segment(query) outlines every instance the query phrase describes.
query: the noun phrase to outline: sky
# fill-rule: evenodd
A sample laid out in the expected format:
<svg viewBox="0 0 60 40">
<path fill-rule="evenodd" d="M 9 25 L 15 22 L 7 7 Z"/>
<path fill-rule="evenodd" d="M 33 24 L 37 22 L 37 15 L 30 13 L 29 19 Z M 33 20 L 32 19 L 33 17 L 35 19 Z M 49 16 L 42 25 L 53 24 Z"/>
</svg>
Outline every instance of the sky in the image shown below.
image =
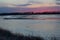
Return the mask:
<svg viewBox="0 0 60 40">
<path fill-rule="evenodd" d="M 53 10 L 52 11 L 60 11 L 60 0 L 0 0 L 0 12 L 48 12 L 52 10 L 50 8 L 53 8 Z M 42 10 L 43 8 L 44 10 Z M 59 8 L 58 7 L 59 7 Z M 37 10 L 36 9 L 37 9 Z M 40 9 L 40 10 L 39 10 Z M 32 10 L 32 11 L 31 11 Z M 35 11 L 36 10 L 36 11 Z"/>
</svg>

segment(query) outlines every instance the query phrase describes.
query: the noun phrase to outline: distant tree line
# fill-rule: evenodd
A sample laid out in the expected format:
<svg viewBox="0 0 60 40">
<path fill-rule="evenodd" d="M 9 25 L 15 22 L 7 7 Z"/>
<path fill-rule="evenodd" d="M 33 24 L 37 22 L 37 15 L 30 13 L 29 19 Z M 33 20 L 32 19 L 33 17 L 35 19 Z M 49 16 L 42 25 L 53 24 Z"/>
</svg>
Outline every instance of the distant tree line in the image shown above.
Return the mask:
<svg viewBox="0 0 60 40">
<path fill-rule="evenodd" d="M 60 12 L 40 12 L 42 13 L 38 12 L 37 13 L 31 12 L 15 12 L 13 13 L 0 13 L 0 16 L 5 15 L 45 15 L 56 14 L 60 14 Z"/>
</svg>

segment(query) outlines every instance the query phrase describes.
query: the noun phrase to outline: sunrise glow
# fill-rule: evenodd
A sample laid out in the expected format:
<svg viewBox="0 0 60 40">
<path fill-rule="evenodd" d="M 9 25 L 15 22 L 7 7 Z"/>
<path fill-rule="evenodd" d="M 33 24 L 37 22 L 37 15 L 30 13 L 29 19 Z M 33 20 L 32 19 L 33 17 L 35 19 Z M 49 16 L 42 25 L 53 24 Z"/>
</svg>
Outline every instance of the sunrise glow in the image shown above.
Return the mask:
<svg viewBox="0 0 60 40">
<path fill-rule="evenodd" d="M 60 4 L 58 0 L 0 0 L 0 12 L 34 12 L 35 10 L 36 12 L 53 12 L 53 11 L 60 11 L 60 5 L 59 5 Z M 1 10 L 2 8 L 3 10 Z M 52 8 L 52 9 L 49 8 Z M 58 8 L 59 7 L 59 8 Z M 53 10 L 52 10 L 53 9 Z M 9 10 L 9 11 L 8 11 Z"/>
</svg>

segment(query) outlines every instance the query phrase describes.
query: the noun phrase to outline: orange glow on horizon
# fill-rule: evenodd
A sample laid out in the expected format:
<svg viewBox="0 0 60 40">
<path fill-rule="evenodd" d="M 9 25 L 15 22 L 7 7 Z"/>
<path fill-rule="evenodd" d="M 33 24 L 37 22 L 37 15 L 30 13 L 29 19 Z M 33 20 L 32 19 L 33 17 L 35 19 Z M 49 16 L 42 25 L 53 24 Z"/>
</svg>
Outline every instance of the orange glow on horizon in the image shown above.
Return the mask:
<svg viewBox="0 0 60 40">
<path fill-rule="evenodd" d="M 25 7 L 29 8 L 33 8 L 44 7 L 56 6 L 59 6 L 55 4 L 33 4 Z"/>
</svg>

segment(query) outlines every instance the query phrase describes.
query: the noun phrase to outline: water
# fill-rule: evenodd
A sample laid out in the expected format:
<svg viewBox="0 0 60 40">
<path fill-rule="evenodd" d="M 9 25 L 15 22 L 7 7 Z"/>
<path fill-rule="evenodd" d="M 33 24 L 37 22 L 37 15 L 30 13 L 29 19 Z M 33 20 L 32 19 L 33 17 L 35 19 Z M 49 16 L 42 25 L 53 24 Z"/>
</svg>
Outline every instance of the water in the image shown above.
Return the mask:
<svg viewBox="0 0 60 40">
<path fill-rule="evenodd" d="M 60 38 L 60 15 L 38 15 L 32 16 L 34 15 L 30 16 L 32 15 L 27 16 L 26 14 L 27 17 L 25 18 L 33 18 L 31 19 L 23 19 L 25 20 L 21 19 L 18 19 L 14 20 L 16 19 L 6 20 L 2 18 L 5 18 L 0 16 L 0 27 L 8 30 L 14 33 L 23 33 L 25 35 L 31 35 L 36 36 L 40 36 L 44 37 L 48 39 L 48 37 L 54 37 L 55 36 Z M 21 16 L 21 15 L 20 14 L 20 16 Z"/>
</svg>

